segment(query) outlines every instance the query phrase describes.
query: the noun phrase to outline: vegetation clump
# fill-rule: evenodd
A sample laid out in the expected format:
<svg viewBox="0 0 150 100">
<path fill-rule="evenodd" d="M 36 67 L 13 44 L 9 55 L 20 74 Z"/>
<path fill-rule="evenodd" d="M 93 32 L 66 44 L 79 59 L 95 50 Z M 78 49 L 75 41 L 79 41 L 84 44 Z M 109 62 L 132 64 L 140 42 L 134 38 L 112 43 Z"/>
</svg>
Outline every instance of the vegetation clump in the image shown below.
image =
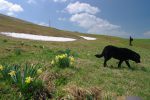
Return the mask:
<svg viewBox="0 0 150 100">
<path fill-rule="evenodd" d="M 37 97 L 35 98 L 41 98 L 41 94 L 42 96 L 42 98 L 51 97 L 48 95 L 50 95 L 44 86 L 43 81 L 38 78 L 40 74 L 41 75 L 43 71 L 39 64 L 35 65 L 26 64 L 25 66 L 17 65 L 0 65 L 0 74 L 2 75 L 2 79 L 6 81 L 8 81 L 6 82 L 12 86 L 15 86 L 20 93 L 20 98 L 29 99 Z"/>
<path fill-rule="evenodd" d="M 69 54 L 71 53 L 65 53 L 55 56 L 55 59 L 52 60 L 51 63 L 53 66 L 57 66 L 61 68 L 65 68 L 68 67 L 73 66 L 74 62 L 75 62 L 75 58 L 74 57 Z"/>
<path fill-rule="evenodd" d="M 63 99 L 70 100 L 102 100 L 102 94 L 101 96 L 102 93 L 100 88 L 98 87 L 84 88 L 83 88 L 73 85 L 66 87 L 65 92 L 67 92 L 67 95 L 63 97 Z"/>
</svg>

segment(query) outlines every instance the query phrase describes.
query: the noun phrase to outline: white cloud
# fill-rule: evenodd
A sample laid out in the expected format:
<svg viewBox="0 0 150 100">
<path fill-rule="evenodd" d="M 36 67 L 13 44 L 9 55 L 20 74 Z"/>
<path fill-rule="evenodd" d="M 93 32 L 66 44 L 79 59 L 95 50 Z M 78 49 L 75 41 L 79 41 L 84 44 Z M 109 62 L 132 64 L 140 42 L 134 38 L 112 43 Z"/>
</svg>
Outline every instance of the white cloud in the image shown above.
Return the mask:
<svg viewBox="0 0 150 100">
<path fill-rule="evenodd" d="M 8 15 L 13 15 L 18 12 L 22 12 L 23 10 L 23 9 L 20 5 L 16 4 L 14 4 L 5 0 L 0 0 L 0 12 L 3 13 L 7 14 Z"/>
<path fill-rule="evenodd" d="M 61 21 L 66 21 L 66 18 L 63 18 L 59 17 L 58 20 Z"/>
<path fill-rule="evenodd" d="M 72 15 L 72 17 L 70 19 L 71 23 L 72 22 L 78 23 L 79 26 L 84 28 L 88 30 L 88 33 L 105 33 L 109 31 L 115 30 L 120 28 L 120 26 L 114 25 L 110 23 L 106 20 L 104 20 L 95 16 L 96 15 L 92 15 L 87 13 L 79 13 L 81 14 L 76 14 Z"/>
<path fill-rule="evenodd" d="M 78 0 L 77 2 L 69 4 L 66 8 L 65 8 L 68 13 L 71 14 L 70 21 L 74 23 L 80 27 L 81 27 L 87 30 L 87 33 L 102 34 L 116 36 L 121 36 L 128 37 L 129 34 L 121 30 L 121 27 L 119 25 L 115 25 L 104 19 L 96 16 L 97 13 L 100 12 L 100 9 L 96 7 L 89 5 L 91 4 L 84 3 L 80 3 Z"/>
<path fill-rule="evenodd" d="M 66 8 L 66 9 L 70 14 L 74 14 L 78 13 L 85 12 L 92 14 L 95 14 L 99 12 L 100 10 L 96 7 L 94 7 L 89 4 L 85 3 L 81 3 L 78 1 L 74 3 L 70 3 Z"/>
<path fill-rule="evenodd" d="M 146 32 L 145 31 L 144 36 L 150 36 L 150 31 Z"/>
<path fill-rule="evenodd" d="M 28 0 L 27 3 L 32 4 L 36 4 L 37 3 L 36 0 Z"/>
<path fill-rule="evenodd" d="M 68 0 L 52 0 L 55 2 L 66 2 Z"/>
<path fill-rule="evenodd" d="M 37 24 L 43 26 L 50 26 L 46 23 L 42 22 L 38 22 Z"/>
</svg>

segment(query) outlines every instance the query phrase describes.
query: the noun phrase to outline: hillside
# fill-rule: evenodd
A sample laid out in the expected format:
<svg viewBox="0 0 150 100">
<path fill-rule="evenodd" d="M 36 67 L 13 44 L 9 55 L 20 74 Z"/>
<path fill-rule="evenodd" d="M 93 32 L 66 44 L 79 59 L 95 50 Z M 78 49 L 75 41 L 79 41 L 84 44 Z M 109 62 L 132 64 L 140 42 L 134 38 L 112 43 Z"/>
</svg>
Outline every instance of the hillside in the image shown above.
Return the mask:
<svg viewBox="0 0 150 100">
<path fill-rule="evenodd" d="M 4 15 L 0 14 L 0 31 L 3 32 L 12 32 L 25 33 L 41 35 L 41 34 L 44 35 L 56 36 L 73 37 L 80 38 L 76 35 L 79 33 L 65 31 L 56 29 L 54 28 L 46 27 L 38 25 L 25 21 L 12 17 L 11 17 Z"/>
<path fill-rule="evenodd" d="M 84 34 L 65 31 L 47 27 L 40 26 L 24 21 L 9 17 L 8 16 L 0 15 L 0 32 L 6 31 L 7 32 L 19 32 L 35 34 L 54 36 L 58 36 L 69 37 L 78 39 L 78 41 L 68 42 L 52 42 L 36 41 L 20 39 L 16 39 L 0 35 L 0 65 L 18 65 L 22 66 L 27 63 L 34 64 L 40 64 L 44 72 L 39 76 L 44 82 L 47 89 L 54 90 L 52 95 L 54 99 L 59 99 L 67 94 L 64 90 L 69 89 L 68 91 L 73 94 L 79 94 L 71 87 L 73 86 L 78 89 L 79 88 L 88 90 L 88 88 L 93 88 L 97 87 L 101 89 L 104 100 L 112 100 L 114 97 L 119 98 L 123 98 L 126 96 L 139 96 L 145 100 L 149 100 L 150 96 L 150 52 L 150 39 L 134 39 L 133 46 L 128 46 L 128 40 L 116 37 L 97 35 L 92 35 L 86 34 L 87 36 L 91 36 L 97 38 L 97 40 L 90 41 L 80 38 L 79 36 Z M 130 62 L 132 69 L 129 69 L 125 63 L 123 63 L 121 69 L 117 69 L 118 61 L 112 58 L 108 63 L 108 67 L 103 67 L 103 63 L 104 59 L 97 59 L 94 55 L 101 52 L 106 45 L 114 45 L 120 47 L 125 47 L 133 50 L 137 52 L 141 55 L 141 63 L 137 64 L 131 60 Z M 9 82 L 4 79 L 0 73 L 0 99 L 5 100 L 9 98 L 10 100 L 15 99 L 22 98 L 17 90 L 19 89 L 13 84 L 10 86 Z M 58 55 L 66 51 L 66 49 L 71 51 L 71 55 L 74 55 L 75 61 L 73 67 L 64 68 L 54 67 L 52 66 L 51 61 Z M 82 91 L 80 95 L 84 94 Z M 93 100 L 92 98 L 88 100 Z"/>
</svg>

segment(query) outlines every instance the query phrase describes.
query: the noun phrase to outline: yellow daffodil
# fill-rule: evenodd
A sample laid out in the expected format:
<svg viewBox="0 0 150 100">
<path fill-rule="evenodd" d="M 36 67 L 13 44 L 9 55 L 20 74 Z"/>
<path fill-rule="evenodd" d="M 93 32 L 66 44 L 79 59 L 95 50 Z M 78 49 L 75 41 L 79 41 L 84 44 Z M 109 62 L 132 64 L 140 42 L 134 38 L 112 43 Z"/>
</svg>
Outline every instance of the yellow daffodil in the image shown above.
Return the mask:
<svg viewBox="0 0 150 100">
<path fill-rule="evenodd" d="M 43 68 L 39 68 L 37 71 L 37 74 L 41 74 L 43 72 L 42 69 Z"/>
<path fill-rule="evenodd" d="M 55 64 L 54 60 L 52 60 L 51 63 L 53 66 Z"/>
<path fill-rule="evenodd" d="M 0 66 L 0 70 L 1 72 L 4 68 L 1 64 Z"/>
<path fill-rule="evenodd" d="M 63 54 L 63 57 L 66 58 L 67 56 L 67 54 Z"/>
<path fill-rule="evenodd" d="M 73 62 L 70 62 L 70 65 L 73 65 Z"/>
<path fill-rule="evenodd" d="M 22 93 L 20 91 L 19 93 L 19 97 L 22 97 Z"/>
<path fill-rule="evenodd" d="M 57 62 L 59 60 L 59 56 L 56 56 L 55 59 Z"/>
<path fill-rule="evenodd" d="M 8 74 L 12 77 L 16 75 L 16 71 L 11 70 Z"/>
<path fill-rule="evenodd" d="M 30 76 L 25 78 L 25 83 L 29 84 L 30 83 L 33 81 L 33 77 L 32 79 Z"/>
<path fill-rule="evenodd" d="M 71 62 L 74 62 L 75 60 L 73 56 L 71 56 L 69 57 Z"/>
<path fill-rule="evenodd" d="M 73 56 L 71 56 L 69 57 L 70 61 L 70 63 L 72 66 L 75 60 Z"/>
<path fill-rule="evenodd" d="M 61 55 L 58 57 L 61 59 L 63 59 L 63 56 Z"/>
<path fill-rule="evenodd" d="M 67 57 L 67 54 L 63 54 L 58 56 L 60 57 L 58 58 L 62 59 Z"/>
</svg>

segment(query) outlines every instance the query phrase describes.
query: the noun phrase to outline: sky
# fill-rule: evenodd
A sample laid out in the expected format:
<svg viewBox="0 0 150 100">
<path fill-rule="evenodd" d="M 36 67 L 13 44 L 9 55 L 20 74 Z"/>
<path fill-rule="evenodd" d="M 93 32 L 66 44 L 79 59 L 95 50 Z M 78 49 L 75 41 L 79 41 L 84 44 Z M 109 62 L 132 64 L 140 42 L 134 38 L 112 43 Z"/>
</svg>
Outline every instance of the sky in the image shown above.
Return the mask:
<svg viewBox="0 0 150 100">
<path fill-rule="evenodd" d="M 0 0 L 0 13 L 18 18 L 44 26 L 49 26 L 64 30 L 66 30 L 80 32 L 87 34 L 89 33 L 93 34 L 112 35 L 110 36 L 127 37 L 131 36 L 134 38 L 150 38 L 150 0 Z"/>
</svg>

